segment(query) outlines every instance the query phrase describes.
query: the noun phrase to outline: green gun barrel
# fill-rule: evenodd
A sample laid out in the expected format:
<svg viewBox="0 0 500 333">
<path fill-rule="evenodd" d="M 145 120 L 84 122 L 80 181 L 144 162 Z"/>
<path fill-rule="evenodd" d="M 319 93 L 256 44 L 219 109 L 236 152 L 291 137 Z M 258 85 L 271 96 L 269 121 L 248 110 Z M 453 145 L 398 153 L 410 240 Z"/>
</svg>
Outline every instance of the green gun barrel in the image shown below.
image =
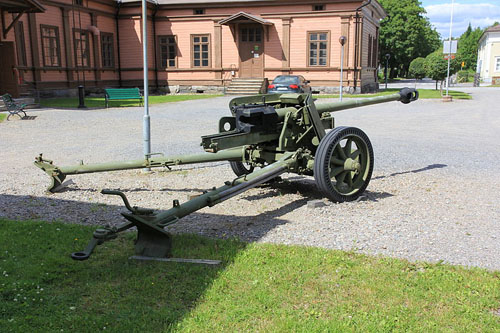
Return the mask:
<svg viewBox="0 0 500 333">
<path fill-rule="evenodd" d="M 317 111 L 320 115 L 327 112 L 336 112 L 364 106 L 379 104 L 394 101 L 400 101 L 405 104 L 407 104 L 418 99 L 418 91 L 410 88 L 403 88 L 400 92 L 388 95 L 368 98 L 353 99 L 336 102 L 315 104 Z M 288 112 L 295 110 L 295 107 L 278 108 L 276 111 L 280 119 L 283 119 Z"/>
</svg>

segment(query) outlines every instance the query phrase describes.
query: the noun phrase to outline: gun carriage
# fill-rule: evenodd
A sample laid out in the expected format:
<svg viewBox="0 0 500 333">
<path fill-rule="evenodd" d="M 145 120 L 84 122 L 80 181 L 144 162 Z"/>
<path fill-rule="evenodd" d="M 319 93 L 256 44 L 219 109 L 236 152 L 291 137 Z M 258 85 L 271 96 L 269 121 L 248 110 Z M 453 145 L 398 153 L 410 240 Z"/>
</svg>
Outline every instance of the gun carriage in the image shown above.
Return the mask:
<svg viewBox="0 0 500 333">
<path fill-rule="evenodd" d="M 47 173 L 52 181 L 47 191 L 56 192 L 68 175 L 119 170 L 162 167 L 219 161 L 228 161 L 237 178 L 225 182 L 222 186 L 208 190 L 199 196 L 181 204 L 175 199 L 171 208 L 165 211 L 156 211 L 131 206 L 123 193 L 115 190 L 103 190 L 102 194 L 119 195 L 130 213 L 121 213 L 127 221 L 115 227 L 105 227 L 97 229 L 86 249 L 71 255 L 74 260 L 87 260 L 96 246 L 116 237 L 118 233 L 136 226 L 138 231 L 135 249 L 137 255 L 149 257 L 169 257 L 171 253 L 171 236 L 163 228 L 178 221 L 183 217 L 207 206 L 213 206 L 258 185 L 277 177 L 285 172 L 314 176 L 318 188 L 325 197 L 337 202 L 356 200 L 365 190 L 371 178 L 374 162 L 373 150 L 368 136 L 361 130 L 355 127 L 335 126 L 333 112 L 369 105 L 395 101 L 407 104 L 418 99 L 418 93 L 415 89 L 405 88 L 398 93 L 371 98 L 346 100 L 342 102 L 315 104 L 311 95 L 301 94 L 274 94 L 235 98 L 230 103 L 231 116 L 222 117 L 219 122 L 219 133 L 201 137 L 201 144 L 206 153 L 165 157 L 160 154 L 151 154 L 139 160 L 59 167 L 41 155 L 36 157 L 35 165 Z"/>
</svg>

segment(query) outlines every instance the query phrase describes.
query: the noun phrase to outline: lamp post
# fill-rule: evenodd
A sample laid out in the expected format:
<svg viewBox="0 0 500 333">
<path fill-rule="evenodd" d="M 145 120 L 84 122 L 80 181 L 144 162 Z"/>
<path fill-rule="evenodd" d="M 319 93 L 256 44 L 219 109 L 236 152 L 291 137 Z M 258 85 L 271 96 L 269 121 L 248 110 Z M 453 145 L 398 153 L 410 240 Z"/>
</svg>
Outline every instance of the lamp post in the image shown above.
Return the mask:
<svg viewBox="0 0 500 333">
<path fill-rule="evenodd" d="M 341 44 L 341 55 L 340 74 L 340 101 L 342 101 L 343 91 L 343 73 L 344 55 L 344 46 L 346 42 L 347 38 L 345 36 L 341 36 L 339 39 L 339 43 Z"/>
<path fill-rule="evenodd" d="M 387 90 L 388 86 L 387 88 L 388 80 L 388 62 L 390 58 L 390 54 L 387 53 L 385 56 L 386 60 L 385 69 L 385 89 Z"/>
</svg>

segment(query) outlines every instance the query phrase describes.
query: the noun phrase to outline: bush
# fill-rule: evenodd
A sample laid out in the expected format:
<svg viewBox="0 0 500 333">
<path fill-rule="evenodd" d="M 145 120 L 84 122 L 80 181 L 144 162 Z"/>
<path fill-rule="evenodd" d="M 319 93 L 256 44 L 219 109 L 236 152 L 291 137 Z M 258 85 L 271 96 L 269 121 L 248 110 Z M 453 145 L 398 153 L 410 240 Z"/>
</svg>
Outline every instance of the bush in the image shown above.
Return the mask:
<svg viewBox="0 0 500 333">
<path fill-rule="evenodd" d="M 457 72 L 457 81 L 458 83 L 473 82 L 474 80 L 474 75 L 476 73 L 472 70 L 461 70 Z"/>
<path fill-rule="evenodd" d="M 448 61 L 444 59 L 443 50 L 441 48 L 428 55 L 425 59 L 425 67 L 426 75 L 436 81 L 436 91 L 437 89 L 437 81 L 442 81 L 446 78 L 447 74 Z M 453 59 L 450 64 L 450 76 L 457 72 L 460 67 L 460 63 L 457 59 Z"/>
<path fill-rule="evenodd" d="M 421 79 L 425 77 L 426 76 L 425 59 L 421 57 L 418 57 L 411 62 L 409 68 L 409 75 L 417 79 Z"/>
<path fill-rule="evenodd" d="M 378 77 L 378 81 L 381 82 L 385 82 L 384 70 L 382 69 L 377 71 L 379 72 L 377 73 Z"/>
</svg>

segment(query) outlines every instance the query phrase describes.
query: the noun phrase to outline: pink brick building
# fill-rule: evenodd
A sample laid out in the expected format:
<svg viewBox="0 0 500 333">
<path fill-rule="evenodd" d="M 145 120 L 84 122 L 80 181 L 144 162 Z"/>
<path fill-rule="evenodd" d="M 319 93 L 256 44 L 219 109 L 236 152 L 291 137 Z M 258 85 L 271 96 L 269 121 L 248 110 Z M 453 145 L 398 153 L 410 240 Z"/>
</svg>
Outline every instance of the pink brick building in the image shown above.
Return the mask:
<svg viewBox="0 0 500 333">
<path fill-rule="evenodd" d="M 235 78 L 272 78 L 280 74 L 299 74 L 311 81 L 312 87 L 338 87 L 340 78 L 340 36 L 346 36 L 343 85 L 359 91 L 375 90 L 378 84 L 376 75 L 379 21 L 387 15 L 377 0 L 332 0 L 328 1 L 286 0 L 160 0 L 148 2 L 149 85 L 152 89 L 179 86 L 225 87 Z M 0 94 L 9 92 L 15 95 L 32 90 L 57 92 L 66 92 L 83 83 L 87 89 L 96 88 L 142 86 L 142 30 L 141 5 L 140 1 L 86 0 L 0 0 L 2 19 L 2 32 L 0 36 Z"/>
</svg>

